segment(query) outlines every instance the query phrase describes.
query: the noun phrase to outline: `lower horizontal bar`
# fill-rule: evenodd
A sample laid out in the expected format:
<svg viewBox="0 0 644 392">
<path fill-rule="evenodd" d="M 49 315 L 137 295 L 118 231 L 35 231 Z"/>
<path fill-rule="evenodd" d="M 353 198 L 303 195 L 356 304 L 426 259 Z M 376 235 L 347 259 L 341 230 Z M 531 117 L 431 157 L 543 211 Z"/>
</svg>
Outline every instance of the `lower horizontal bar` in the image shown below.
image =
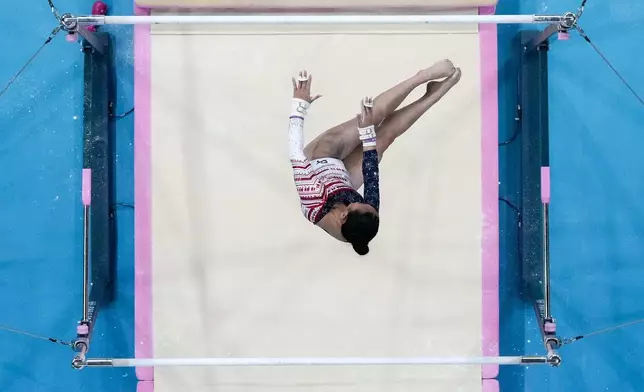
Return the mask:
<svg viewBox="0 0 644 392">
<path fill-rule="evenodd" d="M 465 23 L 490 24 L 523 24 L 546 23 L 561 23 L 566 19 L 566 15 L 342 15 L 332 14 L 310 15 L 269 14 L 247 15 L 236 15 L 147 15 L 125 16 L 76 16 L 68 15 L 63 18 L 63 24 L 69 28 L 86 25 L 121 24 L 131 25 L 138 24 L 290 24 L 442 24 Z"/>
<path fill-rule="evenodd" d="M 549 364 L 547 356 L 502 356 L 500 357 L 432 357 L 388 358 L 248 358 L 133 358 L 111 359 L 86 359 L 83 365 L 89 367 L 150 367 L 173 366 L 214 366 L 218 367 L 225 366 L 249 367 L 266 366 L 391 366 L 462 365 L 515 365 L 538 364 Z"/>
</svg>

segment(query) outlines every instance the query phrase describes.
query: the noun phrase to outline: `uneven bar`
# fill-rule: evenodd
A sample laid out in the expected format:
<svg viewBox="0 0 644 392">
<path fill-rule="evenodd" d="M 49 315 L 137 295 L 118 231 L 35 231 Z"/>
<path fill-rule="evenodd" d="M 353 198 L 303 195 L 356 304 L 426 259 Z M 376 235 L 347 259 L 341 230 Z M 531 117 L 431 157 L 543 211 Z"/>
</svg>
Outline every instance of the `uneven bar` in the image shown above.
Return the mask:
<svg viewBox="0 0 644 392">
<path fill-rule="evenodd" d="M 213 366 L 217 367 L 228 366 L 240 367 L 317 366 L 421 366 L 438 365 L 473 366 L 490 364 L 507 365 L 550 364 L 548 357 L 544 356 L 501 356 L 497 357 L 443 357 L 371 358 L 367 357 L 327 358 L 222 358 L 133 358 L 111 359 L 86 359 L 82 366 L 91 367 L 150 367 L 173 366 Z"/>
<path fill-rule="evenodd" d="M 465 23 L 492 24 L 561 24 L 567 20 L 568 15 L 339 15 L 333 14 L 303 15 L 270 14 L 258 15 L 230 15 L 149 15 L 127 16 L 64 16 L 62 23 L 67 29 L 74 29 L 80 26 L 93 25 L 116 24 L 134 25 L 139 24 L 224 24 L 229 25 L 270 24 L 362 24 L 460 24 Z"/>
<path fill-rule="evenodd" d="M 535 39 L 543 35 L 540 31 L 524 31 L 519 34 L 521 63 L 520 74 L 521 140 L 522 151 L 521 156 L 522 188 L 521 214 L 523 221 L 521 237 L 522 244 L 523 278 L 526 288 L 527 299 L 537 305 L 542 312 L 544 297 L 543 270 L 543 214 L 541 188 L 542 150 L 548 147 L 544 140 L 548 132 L 548 102 L 547 53 L 549 46 L 548 41 L 542 41 L 531 49 L 526 46 L 536 44 Z"/>
<path fill-rule="evenodd" d="M 99 310 L 113 300 L 113 265 L 110 209 L 111 205 L 111 167 L 112 153 L 110 139 L 109 110 L 112 90 L 111 79 L 111 51 L 110 38 L 107 33 L 91 33 L 87 31 L 82 36 L 90 38 L 82 40 L 82 50 L 84 54 L 83 161 L 82 180 L 83 184 L 82 195 L 84 221 L 83 240 L 83 308 L 82 317 L 77 328 L 77 337 L 73 344 L 74 350 L 78 353 L 73 362 L 83 361 L 88 350 Z"/>
<path fill-rule="evenodd" d="M 102 43 L 106 52 L 100 53 L 93 47 L 84 47 L 85 59 L 84 129 L 85 135 L 84 167 L 91 169 L 91 185 L 90 243 L 91 281 L 90 303 L 101 306 L 111 301 L 111 294 L 109 290 L 113 280 L 111 265 L 112 261 L 110 216 L 111 182 L 111 173 L 110 173 L 112 154 L 109 131 L 109 119 L 111 63 L 110 54 L 109 35 L 105 33 L 94 33 L 95 38 Z"/>
<path fill-rule="evenodd" d="M 523 277 L 528 299 L 532 303 L 549 362 L 554 366 L 559 366 L 561 362 L 557 349 L 561 347 L 560 339 L 556 335 L 556 323 L 551 311 L 550 280 L 550 240 L 549 211 L 551 196 L 549 149 L 548 69 L 548 52 L 550 48 L 550 38 L 559 33 L 559 39 L 567 39 L 567 29 L 552 25 L 542 31 L 524 31 L 519 34 L 521 48 L 520 89 L 522 163 L 522 195 L 521 212 L 523 219 L 521 230 L 522 245 Z"/>
</svg>

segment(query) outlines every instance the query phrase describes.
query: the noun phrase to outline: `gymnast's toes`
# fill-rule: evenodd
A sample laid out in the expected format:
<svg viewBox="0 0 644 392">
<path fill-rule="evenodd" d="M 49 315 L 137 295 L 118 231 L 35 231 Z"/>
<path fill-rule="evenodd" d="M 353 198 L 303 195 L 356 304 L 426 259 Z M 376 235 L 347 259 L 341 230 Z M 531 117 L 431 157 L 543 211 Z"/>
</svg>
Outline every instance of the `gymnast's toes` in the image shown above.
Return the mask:
<svg viewBox="0 0 644 392">
<path fill-rule="evenodd" d="M 449 59 L 445 59 L 440 61 L 425 69 L 420 71 L 419 73 L 425 80 L 429 81 L 448 77 L 454 73 L 456 69 L 454 65 Z"/>
<path fill-rule="evenodd" d="M 462 74 L 461 68 L 456 68 L 452 74 L 442 81 L 431 81 L 427 83 L 427 89 L 426 96 L 432 95 L 436 93 L 440 93 L 441 95 L 445 93 L 459 82 Z"/>
</svg>

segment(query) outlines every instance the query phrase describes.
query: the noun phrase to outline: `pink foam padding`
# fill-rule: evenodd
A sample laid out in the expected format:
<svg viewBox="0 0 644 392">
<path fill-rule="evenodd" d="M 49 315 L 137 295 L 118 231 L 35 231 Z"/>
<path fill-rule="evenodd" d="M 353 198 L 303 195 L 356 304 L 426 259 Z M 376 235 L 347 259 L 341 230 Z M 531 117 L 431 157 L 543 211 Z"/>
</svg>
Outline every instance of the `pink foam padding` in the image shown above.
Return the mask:
<svg viewBox="0 0 644 392">
<path fill-rule="evenodd" d="M 482 255 L 483 281 L 483 356 L 498 356 L 499 315 L 498 286 L 499 263 L 498 168 L 498 91 L 497 30 L 496 25 L 482 24 L 479 31 L 481 52 L 482 108 L 482 175 L 483 189 L 482 206 L 484 215 L 483 224 Z M 136 25 L 135 30 L 135 103 L 137 110 L 135 120 L 135 202 L 137 206 L 135 218 L 135 357 L 153 357 L 152 342 L 151 244 L 150 177 L 150 29 L 145 25 Z M 139 380 L 153 380 L 153 368 L 137 368 L 136 373 Z M 483 367 L 483 378 L 495 378 L 498 374 L 498 365 L 488 365 Z M 495 7 L 480 8 L 480 14 L 494 14 Z M 139 15 L 150 14 L 145 10 L 137 7 L 135 12 Z"/>
<path fill-rule="evenodd" d="M 154 390 L 154 382 L 152 381 L 139 381 L 137 384 L 137 392 L 153 392 Z"/>
<path fill-rule="evenodd" d="M 88 206 L 91 204 L 91 169 L 82 169 L 82 201 L 83 205 Z"/>
<path fill-rule="evenodd" d="M 555 333 L 556 331 L 556 324 L 548 322 L 544 324 L 544 328 L 545 332 L 551 333 Z"/>
<path fill-rule="evenodd" d="M 541 167 L 541 197 L 543 203 L 550 203 L 550 167 Z"/>
<path fill-rule="evenodd" d="M 571 35 L 567 32 L 559 32 L 558 35 L 558 40 L 569 40 L 570 36 Z"/>
<path fill-rule="evenodd" d="M 493 24 L 479 24 L 479 32 L 481 59 L 481 85 L 482 137 L 481 143 L 482 149 L 482 209 L 483 213 L 482 258 L 482 340 L 482 355 L 487 356 L 499 356 L 499 224 L 498 201 L 498 63 L 497 26 Z M 498 376 L 499 369 L 498 365 L 487 365 L 482 367 L 482 378 L 489 379 Z M 479 9 L 479 15 L 489 15 L 495 13 L 495 7 L 484 7 Z"/>
<path fill-rule="evenodd" d="M 77 334 L 81 335 L 85 335 L 88 334 L 89 330 L 88 326 L 84 324 L 82 324 L 77 326 Z"/>
<path fill-rule="evenodd" d="M 135 258 L 135 357 L 153 358 L 152 317 L 151 234 L 151 193 L 150 120 L 150 101 L 151 97 L 150 78 L 150 54 L 151 50 L 150 39 L 150 27 L 146 25 L 137 25 L 134 29 L 135 51 L 135 73 L 134 99 L 137 110 L 134 121 L 135 127 L 135 146 L 134 150 L 135 180 Z M 136 373 L 139 380 L 144 381 L 152 381 L 154 377 L 154 368 L 137 368 Z M 135 7 L 136 15 L 148 15 L 150 12 Z"/>
<path fill-rule="evenodd" d="M 485 392 L 500 392 L 500 385 L 497 379 L 487 379 L 482 381 L 482 391 Z"/>
</svg>

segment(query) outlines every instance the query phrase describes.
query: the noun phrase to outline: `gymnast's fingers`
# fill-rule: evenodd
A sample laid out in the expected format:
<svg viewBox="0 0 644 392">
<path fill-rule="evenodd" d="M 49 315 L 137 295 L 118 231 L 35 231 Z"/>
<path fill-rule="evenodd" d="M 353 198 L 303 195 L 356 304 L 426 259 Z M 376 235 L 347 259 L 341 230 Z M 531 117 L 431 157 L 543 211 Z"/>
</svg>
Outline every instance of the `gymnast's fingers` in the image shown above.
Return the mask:
<svg viewBox="0 0 644 392">
<path fill-rule="evenodd" d="M 361 100 L 361 107 L 362 120 L 365 121 L 369 118 L 370 114 L 370 108 L 368 105 L 367 98 L 363 98 L 365 99 Z"/>
<path fill-rule="evenodd" d="M 298 79 L 299 83 L 298 85 L 302 88 L 304 89 L 308 87 L 309 76 L 307 71 L 305 70 L 301 70 L 299 73 Z"/>
<path fill-rule="evenodd" d="M 307 86 L 310 90 L 312 83 L 312 76 L 311 74 L 307 74 Z"/>
</svg>

